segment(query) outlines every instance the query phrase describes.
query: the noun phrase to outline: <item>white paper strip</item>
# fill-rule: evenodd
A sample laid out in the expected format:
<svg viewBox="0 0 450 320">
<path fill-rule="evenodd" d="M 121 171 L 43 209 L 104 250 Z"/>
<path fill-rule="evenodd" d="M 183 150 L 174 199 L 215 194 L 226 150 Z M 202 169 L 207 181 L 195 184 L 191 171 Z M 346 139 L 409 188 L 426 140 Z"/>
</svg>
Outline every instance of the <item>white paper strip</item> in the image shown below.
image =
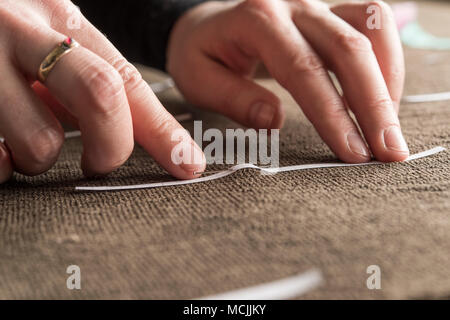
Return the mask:
<svg viewBox="0 0 450 320">
<path fill-rule="evenodd" d="M 450 92 L 441 92 L 439 93 L 425 94 L 419 95 L 415 95 L 405 96 L 402 98 L 402 102 L 407 103 L 413 103 L 430 102 L 441 101 L 450 100 Z"/>
<path fill-rule="evenodd" d="M 371 161 L 371 162 L 355 164 L 341 163 L 321 163 L 298 165 L 275 168 L 263 168 L 247 163 L 234 166 L 228 169 L 211 175 L 189 180 L 182 180 L 163 182 L 136 185 L 118 186 L 100 186 L 96 187 L 86 186 L 85 187 L 81 186 L 75 188 L 75 190 L 82 191 L 112 191 L 127 190 L 152 188 L 173 186 L 198 183 L 219 179 L 230 175 L 239 170 L 250 168 L 255 169 L 274 174 L 280 172 L 303 170 L 322 168 L 345 167 L 359 166 L 376 165 L 385 164 L 377 161 Z M 429 150 L 412 155 L 404 161 L 410 161 L 429 156 L 445 150 L 443 147 L 436 147 Z"/>
<path fill-rule="evenodd" d="M 197 299 L 198 300 L 275 300 L 292 299 L 298 297 L 319 286 L 324 281 L 319 270 L 311 270 L 302 274 L 286 278 L 272 282 L 241 289 L 215 295 L 208 296 Z"/>
<path fill-rule="evenodd" d="M 65 139 L 67 139 L 79 137 L 81 136 L 81 132 L 79 131 L 72 131 L 68 132 L 65 132 Z"/>
<path fill-rule="evenodd" d="M 158 93 L 163 92 L 174 87 L 175 85 L 173 79 L 169 78 L 160 82 L 152 83 L 150 85 L 151 88 L 154 93 Z"/>
</svg>

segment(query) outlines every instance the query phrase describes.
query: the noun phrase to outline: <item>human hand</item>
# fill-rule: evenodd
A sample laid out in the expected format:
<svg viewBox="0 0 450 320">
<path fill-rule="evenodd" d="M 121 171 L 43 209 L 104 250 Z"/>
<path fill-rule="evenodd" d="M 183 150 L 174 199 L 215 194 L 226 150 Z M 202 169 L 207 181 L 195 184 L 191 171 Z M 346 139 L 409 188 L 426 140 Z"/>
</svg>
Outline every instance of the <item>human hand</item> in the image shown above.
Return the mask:
<svg viewBox="0 0 450 320">
<path fill-rule="evenodd" d="M 14 170 L 29 175 L 41 174 L 51 168 L 57 159 L 64 140 L 63 131 L 59 121 L 68 121 L 81 129 L 83 146 L 82 169 L 87 176 L 108 173 L 122 165 L 129 157 L 133 149 L 135 139 L 170 173 L 176 177 L 186 179 L 195 177 L 194 172 L 204 171 L 205 161 L 202 152 L 188 134 L 183 139 L 185 147 L 201 155 L 204 161 L 177 165 L 171 159 L 171 151 L 180 141 L 172 141 L 172 133 L 182 127 L 164 108 L 136 69 L 128 63 L 104 36 L 84 18 L 70 1 L 50 0 L 2 0 L 0 4 L 0 66 L 1 70 L 0 91 L 0 133 L 5 137 L 5 143 L 0 143 L 0 183 L 8 180 Z M 67 36 L 73 37 L 81 44 L 59 60 L 43 84 L 36 81 L 40 64 L 57 45 L 65 40 Z M 68 22 L 76 14 L 81 27 L 73 29 Z"/>
<path fill-rule="evenodd" d="M 209 2 L 196 6 L 179 19 L 172 32 L 168 52 L 167 68 L 187 100 L 201 107 L 211 109 L 224 114 L 244 125 L 257 128 L 279 128 L 283 125 L 284 113 L 278 98 L 271 92 L 253 82 L 251 76 L 258 62 L 262 61 L 272 76 L 293 96 L 325 142 L 342 161 L 356 163 L 370 161 L 369 148 L 379 161 L 402 161 L 408 157 L 409 151 L 401 132 L 397 113 L 403 88 L 404 76 L 403 54 L 394 19 L 389 6 L 383 2 L 351 3 L 329 7 L 320 1 L 310 0 L 248 0 L 230 2 Z M 376 6 L 381 16 L 381 29 L 369 29 L 366 22 L 369 15 L 365 12 L 369 6 Z M 333 70 L 342 86 L 344 97 L 340 96 L 332 83 L 327 70 Z M 368 145 L 364 141 L 349 113 L 347 106 L 354 113 Z"/>
</svg>

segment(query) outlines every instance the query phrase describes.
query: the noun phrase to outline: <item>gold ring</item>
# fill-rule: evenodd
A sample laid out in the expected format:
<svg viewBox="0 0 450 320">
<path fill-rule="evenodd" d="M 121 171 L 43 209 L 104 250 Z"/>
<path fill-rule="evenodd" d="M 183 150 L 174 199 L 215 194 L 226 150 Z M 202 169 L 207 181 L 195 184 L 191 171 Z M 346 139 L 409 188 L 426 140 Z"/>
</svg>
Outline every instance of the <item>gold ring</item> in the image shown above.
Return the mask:
<svg viewBox="0 0 450 320">
<path fill-rule="evenodd" d="M 74 48 L 78 47 L 79 45 L 73 38 L 68 37 L 51 51 L 41 64 L 39 68 L 38 74 L 38 78 L 40 82 L 44 83 L 46 80 L 49 74 L 56 64 L 62 57 L 68 53 Z"/>
</svg>

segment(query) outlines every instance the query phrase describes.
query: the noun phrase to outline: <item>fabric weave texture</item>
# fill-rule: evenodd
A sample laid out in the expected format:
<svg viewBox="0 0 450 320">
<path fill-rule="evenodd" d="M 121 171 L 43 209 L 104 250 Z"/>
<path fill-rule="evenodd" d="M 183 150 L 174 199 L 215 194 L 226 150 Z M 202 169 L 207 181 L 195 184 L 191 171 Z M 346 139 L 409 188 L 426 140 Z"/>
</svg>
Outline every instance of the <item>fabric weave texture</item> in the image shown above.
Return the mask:
<svg viewBox="0 0 450 320">
<path fill-rule="evenodd" d="M 223 179 L 201 184 L 157 189 L 96 193 L 73 192 L 74 187 L 80 185 L 115 185 L 173 180 L 138 146 L 131 159 L 119 170 L 100 180 L 85 180 L 78 166 L 82 147 L 79 138 L 66 141 L 59 161 L 53 169 L 44 175 L 31 178 L 16 174 L 12 181 L 0 187 L 0 298 L 87 299 L 151 299 L 196 298 L 275 280 L 316 268 L 323 272 L 325 284 L 300 298 L 450 298 L 450 164 L 448 151 L 409 163 L 394 163 L 378 166 L 322 169 L 266 175 L 253 170 L 241 171 Z M 280 134 L 280 165 L 288 165 L 336 160 L 287 93 L 271 80 L 261 80 L 262 84 L 278 92 L 287 110 L 287 122 Z M 412 154 L 439 145 L 450 150 L 450 101 L 402 105 L 400 113 L 402 127 Z M 417 94 L 450 90 L 450 53 L 406 49 L 407 73 L 405 94 Z M 434 33 L 443 33 L 441 24 L 450 19 L 450 6 L 444 2 L 423 9 L 423 23 Z M 235 128 L 236 124 L 218 115 L 197 110 L 194 117 L 204 121 L 204 127 Z M 176 114 L 191 109 L 174 89 L 160 96 L 164 104 Z M 382 290 L 368 290 L 366 268 L 371 265 L 380 265 Z M 68 290 L 66 268 L 74 264 L 81 268 L 81 290 Z M 160 75 L 142 68 L 146 80 L 153 81 Z"/>
</svg>

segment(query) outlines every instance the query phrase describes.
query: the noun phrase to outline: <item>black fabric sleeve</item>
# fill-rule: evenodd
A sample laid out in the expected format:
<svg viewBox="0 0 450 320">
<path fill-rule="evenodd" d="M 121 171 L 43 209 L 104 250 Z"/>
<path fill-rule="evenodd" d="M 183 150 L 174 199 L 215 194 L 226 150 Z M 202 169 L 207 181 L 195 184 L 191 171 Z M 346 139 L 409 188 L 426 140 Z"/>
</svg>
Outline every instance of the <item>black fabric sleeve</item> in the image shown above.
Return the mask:
<svg viewBox="0 0 450 320">
<path fill-rule="evenodd" d="M 207 0 L 74 0 L 73 2 L 80 7 L 81 11 L 88 20 L 108 37 L 111 42 L 115 45 L 128 60 L 165 70 L 166 60 L 166 51 L 171 30 L 178 18 L 186 11 L 195 6 Z"/>
</svg>

